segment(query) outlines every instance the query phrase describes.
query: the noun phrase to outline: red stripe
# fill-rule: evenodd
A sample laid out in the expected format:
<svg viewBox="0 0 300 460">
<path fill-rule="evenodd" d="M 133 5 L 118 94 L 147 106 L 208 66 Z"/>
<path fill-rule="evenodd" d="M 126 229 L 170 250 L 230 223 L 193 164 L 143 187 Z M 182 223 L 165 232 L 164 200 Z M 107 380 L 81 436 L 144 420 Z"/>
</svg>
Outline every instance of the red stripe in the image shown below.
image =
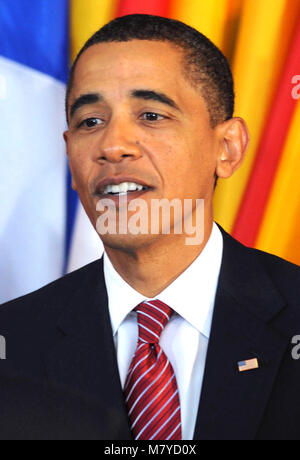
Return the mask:
<svg viewBox="0 0 300 460">
<path fill-rule="evenodd" d="M 140 375 L 144 372 L 141 371 L 146 367 L 150 368 L 155 362 L 156 360 L 156 353 L 152 353 L 152 351 L 148 346 L 147 348 L 144 353 L 145 354 L 141 354 L 138 356 L 133 358 L 127 377 L 125 387 L 130 376 L 130 382 L 133 377 L 134 379 L 134 375 L 137 371 Z M 147 358 L 140 362 L 138 366 L 133 370 L 133 369 L 140 360 L 147 356 Z M 150 350 L 150 355 L 149 353 Z"/>
<path fill-rule="evenodd" d="M 149 439 L 170 417 L 178 407 L 178 412 L 175 413 L 170 422 L 163 433 L 168 429 L 168 436 L 180 422 L 180 405 L 176 380 L 173 369 L 165 354 L 158 344 L 158 338 L 152 347 L 147 343 L 137 351 L 132 361 L 130 368 L 132 372 L 130 379 L 127 376 L 126 386 L 124 392 L 125 398 L 128 398 L 127 405 L 128 412 L 130 412 L 130 419 L 135 439 L 141 431 L 145 428 L 139 439 Z M 135 309 L 144 312 L 148 312 L 153 318 L 156 317 L 159 322 L 165 325 L 167 320 L 162 312 L 166 312 L 170 317 L 172 310 L 165 304 L 155 301 L 150 302 L 154 305 L 141 304 Z M 153 342 L 152 334 L 147 332 L 142 326 L 144 326 L 159 336 L 161 332 L 161 328 L 157 323 L 146 316 L 138 313 L 139 331 L 139 335 L 140 339 L 144 340 L 151 336 L 150 341 Z M 134 369 L 138 362 L 144 357 L 148 355 L 151 349 L 151 354 Z M 157 311 L 154 306 L 158 305 L 161 311 Z M 146 428 L 147 422 L 150 425 Z M 149 422 L 154 418 L 153 422 Z"/>
<path fill-rule="evenodd" d="M 150 346 L 147 346 L 147 348 L 145 351 L 145 355 L 146 355 L 150 352 L 150 356 L 149 354 L 148 358 L 141 362 L 137 368 L 132 372 L 132 376 L 131 379 L 133 378 L 134 379 L 139 377 L 134 375 L 137 374 L 142 375 L 146 368 L 150 369 L 156 362 L 157 358 L 157 356 L 156 351 L 150 349 Z M 160 369 L 161 368 L 166 364 L 160 359 L 155 367 L 156 369 Z M 134 357 L 133 361 L 133 365 L 132 368 L 134 368 L 137 363 L 141 358 L 142 360 L 142 356 L 141 355 L 137 361 Z M 145 380 L 150 380 L 153 373 L 152 374 L 150 370 L 150 373 L 145 376 Z M 128 373 L 128 379 L 130 374 L 131 373 Z"/>
<path fill-rule="evenodd" d="M 120 0 L 117 12 L 117 16 L 140 13 L 138 14 L 149 14 L 163 16 L 167 17 L 169 10 L 169 0 Z"/>
<path fill-rule="evenodd" d="M 150 349 L 148 344 L 144 344 L 139 350 L 137 350 L 132 360 L 131 367 L 132 369 L 133 365 L 132 367 L 133 363 L 135 365 L 138 361 L 144 357 L 149 354 Z M 141 343 L 143 342 L 139 342 L 139 346 Z M 150 353 L 149 358 L 151 357 L 151 354 Z"/>
<path fill-rule="evenodd" d="M 138 434 L 143 428 L 155 415 L 159 410 L 160 406 L 160 398 L 158 402 L 157 400 L 150 406 L 149 410 L 147 409 L 140 419 L 139 419 L 134 428 L 135 428 L 136 434 Z M 152 429 L 153 424 L 156 424 L 156 420 L 160 425 L 161 419 L 160 413 L 158 417 L 158 418 L 153 420 L 153 421 L 149 426 L 147 429 Z M 171 397 L 172 393 L 172 389 L 170 389 L 166 394 L 166 399 L 164 394 L 164 400 L 163 398 L 164 403 Z M 145 402 L 145 407 L 150 401 Z M 132 420 L 134 423 L 134 419 L 132 416 Z"/>
<path fill-rule="evenodd" d="M 152 439 L 154 440 L 158 440 L 162 439 L 162 440 L 166 439 L 167 435 L 170 435 L 175 428 L 178 424 L 179 422 L 177 417 L 177 413 L 176 412 L 170 422 L 160 431 L 157 434 L 155 438 Z M 174 411 L 174 413 L 176 409 L 175 407 Z"/>
<path fill-rule="evenodd" d="M 177 401 L 177 394 L 164 408 L 159 414 L 158 416 L 153 422 L 151 426 L 152 430 L 152 434 L 153 434 L 158 430 L 159 426 L 163 425 L 164 422 L 174 413 L 178 406 Z M 161 408 L 165 404 L 168 399 L 170 399 L 172 392 L 170 392 L 170 394 L 164 400 L 162 405 L 161 403 Z M 176 417 L 177 412 L 173 417 L 175 417 L 176 419 Z"/>
<path fill-rule="evenodd" d="M 167 367 L 166 364 L 166 357 L 163 362 L 154 367 L 142 380 L 139 384 L 138 387 L 138 391 L 139 395 L 148 385 L 152 384 L 155 379 L 162 373 L 163 378 L 167 380 L 172 376 L 173 372 L 169 365 Z M 138 367 L 134 372 L 132 377 L 134 381 L 134 379 L 138 379 L 139 376 L 143 374 L 144 373 L 140 371 L 140 367 L 138 365 Z M 136 396 L 136 391 L 134 389 L 133 393 L 137 398 L 138 396 L 137 394 Z M 130 383 L 131 388 L 134 385 Z M 140 374 L 135 376 L 135 373 Z M 128 389 L 127 393 L 131 392 Z M 154 363 L 156 361 L 153 361 L 153 365 Z"/>
<path fill-rule="evenodd" d="M 297 101 L 293 99 L 291 94 L 293 86 L 292 81 L 293 76 L 300 74 L 300 16 L 299 18 L 294 39 L 286 62 L 281 79 L 267 123 L 264 133 L 257 152 L 257 156 L 249 180 L 236 220 L 232 234 L 236 238 L 245 244 L 250 246 L 254 246 L 258 234 L 263 216 L 270 194 L 273 181 L 281 156 L 282 151 L 288 130 L 296 105 Z"/>
<path fill-rule="evenodd" d="M 160 426 L 166 421 L 168 417 L 165 418 L 165 415 L 169 413 L 169 411 L 171 404 L 169 403 L 166 407 L 164 411 L 163 411 L 153 420 L 142 433 L 140 437 L 140 439 L 150 439 L 151 437 L 155 432 L 158 428 Z M 143 417 L 143 418 L 142 422 L 137 424 L 138 426 L 139 424 L 138 430 L 137 428 L 136 430 L 137 426 L 135 427 L 137 436 L 140 433 L 147 424 L 155 415 L 159 410 L 159 408 L 158 408 L 151 413 L 151 417 L 148 417 L 147 419 Z"/>
<path fill-rule="evenodd" d="M 159 337 L 161 333 L 162 329 L 160 326 L 149 318 L 142 315 L 139 315 L 138 320 L 139 324 L 141 324 L 143 325 L 155 333 Z M 143 336 L 144 333 L 147 333 L 147 331 L 142 328 L 141 327 L 140 333 L 140 337 L 144 339 L 145 340 Z M 158 342 L 159 339 L 155 339 L 155 337 L 150 334 L 152 342 L 154 340 Z"/>
<path fill-rule="evenodd" d="M 133 381 L 139 377 L 141 375 L 155 363 L 155 359 L 154 358 L 152 362 L 148 364 L 146 360 L 138 365 L 136 369 L 132 372 L 132 376 L 130 380 L 130 383 L 133 379 Z M 151 372 L 149 372 L 149 373 L 146 377 L 145 375 L 145 379 L 151 379 Z M 131 391 L 128 391 L 128 395 L 130 392 Z M 134 395 L 134 392 L 133 393 Z"/>
<path fill-rule="evenodd" d="M 142 358 L 142 356 L 147 354 L 146 351 L 147 349 L 149 352 L 147 345 L 148 344 L 145 344 L 136 351 L 131 364 L 130 369 L 131 369 L 134 362 L 134 361 L 138 362 L 137 361 Z M 140 345 L 142 342 L 139 343 L 139 344 Z"/>
<path fill-rule="evenodd" d="M 152 316 L 157 320 L 160 321 L 164 326 L 168 322 L 168 318 L 163 315 L 155 308 L 153 308 L 147 304 L 143 304 L 142 307 L 143 311 L 148 314 Z M 170 316 L 170 311 L 167 311 L 164 309 L 159 305 L 157 305 L 157 308 L 159 308 L 163 311 L 169 316 Z"/>
<path fill-rule="evenodd" d="M 160 396 L 155 402 L 153 406 L 151 405 L 147 411 L 146 410 L 145 415 L 143 419 L 143 425 L 144 427 L 147 423 L 160 409 L 177 389 L 177 388 L 178 387 L 174 388 L 174 384 L 166 388 Z M 177 396 L 176 395 L 173 399 L 166 407 L 159 415 L 157 419 L 154 420 L 152 425 L 157 423 L 161 421 L 165 411 L 169 406 L 169 404 L 173 405 L 177 398 Z M 145 406 L 150 402 L 151 398 L 146 402 L 145 400 Z"/>
<path fill-rule="evenodd" d="M 172 437 L 169 438 L 169 440 L 180 440 L 182 439 L 181 430 L 181 425 L 180 425 L 177 430 L 173 433 Z"/>
<path fill-rule="evenodd" d="M 142 438 L 148 439 L 152 437 L 152 436 L 158 429 L 171 415 L 176 409 L 178 405 L 174 401 L 174 397 L 173 400 L 168 403 L 166 407 L 163 410 L 153 422 L 154 423 L 150 424 L 142 434 L 140 439 L 144 439 Z M 177 416 L 179 412 L 175 413 L 175 418 Z M 178 424 L 179 422 L 181 420 L 178 420 Z M 162 439 L 161 436 L 160 439 Z M 146 422 L 144 425 L 145 426 Z"/>
<path fill-rule="evenodd" d="M 145 394 L 139 401 L 136 405 L 131 413 L 131 417 L 134 421 L 142 411 L 144 407 L 152 400 L 155 398 L 161 389 L 161 383 L 159 379 L 157 379 L 159 380 L 148 389 Z M 169 382 L 169 383 L 164 391 L 167 391 L 172 382 Z M 147 398 L 148 402 L 146 405 L 143 397 Z M 156 400 L 152 403 L 154 403 L 158 400 Z"/>
<path fill-rule="evenodd" d="M 172 313 L 172 309 L 167 305 L 161 301 L 157 299 L 153 301 L 149 301 L 149 303 L 154 305 L 156 308 L 153 309 L 153 311 L 158 312 L 159 316 L 160 314 L 157 309 L 158 308 L 167 314 L 168 318 L 165 319 L 165 316 L 163 315 L 165 321 L 167 322 L 170 317 Z M 147 304 L 146 304 L 147 306 L 149 305 Z M 165 322 L 164 324 L 166 324 Z"/>
<path fill-rule="evenodd" d="M 148 343 L 154 343 L 154 342 L 158 343 L 158 339 L 156 337 L 146 330 L 144 328 L 140 327 L 139 330 L 139 337 L 143 340 L 144 340 Z"/>
<path fill-rule="evenodd" d="M 155 366 L 148 374 L 144 376 L 135 388 L 130 397 L 128 402 L 131 406 L 131 399 L 137 399 L 140 394 L 145 390 L 147 386 L 151 384 L 155 379 L 163 370 L 165 366 L 166 362 L 165 360 L 164 362 Z M 130 381 L 129 386 L 126 392 L 127 396 L 129 394 L 132 387 L 133 387 L 134 383 L 150 366 L 145 365 L 142 368 L 138 367 L 134 372 L 131 380 Z M 168 377 L 168 366 L 165 371 Z M 154 364 L 155 360 L 152 364 L 150 365 Z M 132 406 L 134 402 L 133 400 Z"/>
<path fill-rule="evenodd" d="M 144 324 L 146 327 L 150 328 L 159 336 L 162 330 L 162 326 L 164 325 L 161 326 L 158 324 L 152 319 L 148 317 L 141 314 L 138 321 L 140 324 Z"/>
</svg>

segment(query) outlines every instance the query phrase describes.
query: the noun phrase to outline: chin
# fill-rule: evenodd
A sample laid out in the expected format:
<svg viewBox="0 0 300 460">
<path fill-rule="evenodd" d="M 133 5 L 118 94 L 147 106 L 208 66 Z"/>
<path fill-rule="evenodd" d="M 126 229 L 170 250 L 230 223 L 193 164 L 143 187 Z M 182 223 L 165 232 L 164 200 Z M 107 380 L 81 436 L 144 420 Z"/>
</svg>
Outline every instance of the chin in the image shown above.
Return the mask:
<svg viewBox="0 0 300 460">
<path fill-rule="evenodd" d="M 133 252 L 151 245 L 154 241 L 160 235 L 142 235 L 144 234 L 132 235 L 128 234 L 124 235 L 114 234 L 115 235 L 109 234 L 100 235 L 100 237 L 104 246 L 109 248 L 123 251 L 128 252 Z"/>
</svg>

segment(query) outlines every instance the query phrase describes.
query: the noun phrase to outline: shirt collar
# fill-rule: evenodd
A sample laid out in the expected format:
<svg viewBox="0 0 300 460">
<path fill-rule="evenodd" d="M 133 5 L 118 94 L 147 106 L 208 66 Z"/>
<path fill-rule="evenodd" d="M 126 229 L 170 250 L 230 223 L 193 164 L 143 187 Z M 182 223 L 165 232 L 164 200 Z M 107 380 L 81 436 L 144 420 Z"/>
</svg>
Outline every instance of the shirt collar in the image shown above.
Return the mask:
<svg viewBox="0 0 300 460">
<path fill-rule="evenodd" d="M 171 284 L 155 297 L 169 305 L 175 312 L 187 321 L 201 333 L 209 337 L 216 292 L 222 259 L 223 247 L 223 238 L 218 226 L 214 223 L 210 237 L 206 245 L 200 254 L 185 271 L 180 274 Z M 150 300 L 134 289 L 120 276 L 113 266 L 106 252 L 104 252 L 104 274 L 108 297 L 108 305 L 111 321 L 113 333 L 115 335 L 119 327 L 128 314 L 141 302 L 145 300 Z"/>
</svg>

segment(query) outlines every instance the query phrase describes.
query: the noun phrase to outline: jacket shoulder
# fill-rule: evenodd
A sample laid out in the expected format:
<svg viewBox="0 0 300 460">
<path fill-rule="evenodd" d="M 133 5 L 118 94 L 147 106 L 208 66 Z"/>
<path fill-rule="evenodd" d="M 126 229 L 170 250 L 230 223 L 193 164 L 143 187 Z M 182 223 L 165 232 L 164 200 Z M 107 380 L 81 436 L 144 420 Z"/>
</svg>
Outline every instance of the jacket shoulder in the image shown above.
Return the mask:
<svg viewBox="0 0 300 460">
<path fill-rule="evenodd" d="M 273 254 L 257 249 L 245 246 L 239 241 L 232 237 L 221 228 L 224 241 L 224 250 L 230 255 L 231 259 L 238 259 L 238 263 L 236 265 L 239 271 L 242 270 L 246 273 L 250 274 L 251 271 L 252 276 L 259 276 L 260 273 L 265 273 L 271 281 L 274 286 L 284 299 L 291 305 L 296 304 L 297 309 L 299 310 L 298 301 L 300 294 L 300 268 L 299 266 Z"/>
<path fill-rule="evenodd" d="M 18 337 L 18 344 L 22 340 L 26 340 L 37 343 L 35 339 L 40 340 L 42 344 L 47 341 L 47 337 L 49 337 L 55 333 L 57 321 L 65 308 L 67 308 L 75 302 L 80 292 L 89 292 L 94 283 L 99 284 L 99 280 L 103 272 L 102 265 L 102 258 L 66 275 L 47 285 L 31 293 L 5 303 L 0 306 L 0 335 L 7 337 L 7 344 L 10 337 L 14 337 L 14 343 Z"/>
<path fill-rule="evenodd" d="M 88 298 L 93 286 L 98 285 L 102 275 L 102 264 L 100 259 L 49 284 L 36 291 L 6 303 L 0 306 L 0 335 L 5 338 L 6 346 L 6 360 L 2 362 L 0 372 L 10 368 L 17 369 L 20 373 L 24 368 L 26 373 L 30 372 L 35 373 L 40 371 L 43 367 L 44 354 L 51 349 L 56 340 L 64 337 L 57 326 L 60 317 L 69 308 L 75 310 L 77 298 L 81 302 Z"/>
<path fill-rule="evenodd" d="M 257 257 L 260 262 L 264 267 L 277 289 L 290 305 L 294 305 L 298 311 L 300 320 L 299 298 L 300 296 L 300 268 L 299 266 L 277 256 L 255 249 L 251 249 L 252 254 Z"/>
</svg>

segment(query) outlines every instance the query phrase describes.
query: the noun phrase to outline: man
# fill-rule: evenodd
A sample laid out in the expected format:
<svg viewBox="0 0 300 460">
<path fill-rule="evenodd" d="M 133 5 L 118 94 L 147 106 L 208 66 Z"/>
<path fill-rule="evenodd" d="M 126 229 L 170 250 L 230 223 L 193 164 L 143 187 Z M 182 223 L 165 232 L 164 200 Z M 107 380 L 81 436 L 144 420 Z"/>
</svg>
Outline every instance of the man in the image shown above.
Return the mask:
<svg viewBox="0 0 300 460">
<path fill-rule="evenodd" d="M 0 313 L 0 332 L 7 342 L 7 359 L 1 362 L 0 394 L 3 404 L 0 437 L 7 439 L 300 439 L 298 386 L 300 366 L 292 349 L 300 332 L 298 300 L 300 296 L 300 269 L 274 256 L 242 246 L 214 223 L 212 202 L 216 179 L 230 177 L 242 162 L 248 143 L 248 132 L 244 120 L 233 116 L 233 87 L 230 69 L 222 53 L 203 35 L 179 22 L 153 16 L 133 15 L 116 19 L 97 32 L 81 50 L 71 70 L 66 99 L 68 130 L 64 133 L 73 182 L 92 224 L 99 231 L 104 216 L 111 230 L 99 232 L 106 251 L 103 258 L 29 295 L 2 306 Z M 157 232 L 150 231 L 157 218 L 151 205 L 162 200 L 166 203 L 192 204 L 187 213 L 170 215 L 169 233 L 161 222 Z M 143 232 L 133 231 L 135 203 L 146 206 L 138 217 L 147 219 Z M 188 229 L 200 227 L 204 231 L 194 244 L 187 243 Z M 187 224 L 182 231 L 175 231 L 182 223 Z M 120 231 L 125 219 L 126 231 Z"/>
</svg>

